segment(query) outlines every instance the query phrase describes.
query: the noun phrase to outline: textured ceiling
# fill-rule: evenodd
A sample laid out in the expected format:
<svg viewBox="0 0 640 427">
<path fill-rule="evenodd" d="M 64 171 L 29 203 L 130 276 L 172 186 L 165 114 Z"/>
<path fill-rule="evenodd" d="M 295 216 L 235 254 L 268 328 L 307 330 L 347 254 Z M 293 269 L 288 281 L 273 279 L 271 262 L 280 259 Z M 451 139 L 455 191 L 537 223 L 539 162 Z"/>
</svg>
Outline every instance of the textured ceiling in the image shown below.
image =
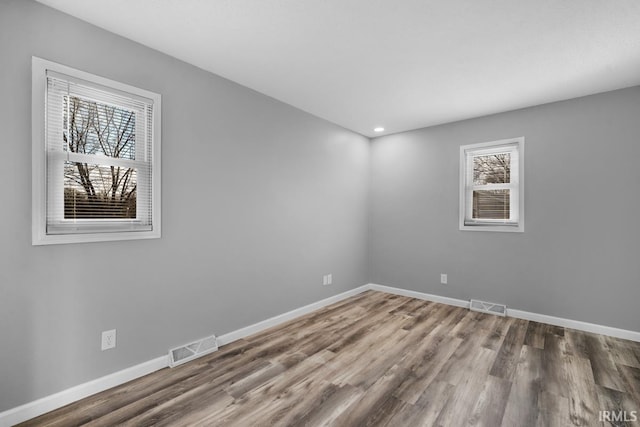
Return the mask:
<svg viewBox="0 0 640 427">
<path fill-rule="evenodd" d="M 606 91 L 640 84 L 640 0 L 203 0 L 38 0 L 39 2 L 224 77 L 364 135 L 374 136 L 373 127 L 384 126 L 387 134 Z"/>
</svg>

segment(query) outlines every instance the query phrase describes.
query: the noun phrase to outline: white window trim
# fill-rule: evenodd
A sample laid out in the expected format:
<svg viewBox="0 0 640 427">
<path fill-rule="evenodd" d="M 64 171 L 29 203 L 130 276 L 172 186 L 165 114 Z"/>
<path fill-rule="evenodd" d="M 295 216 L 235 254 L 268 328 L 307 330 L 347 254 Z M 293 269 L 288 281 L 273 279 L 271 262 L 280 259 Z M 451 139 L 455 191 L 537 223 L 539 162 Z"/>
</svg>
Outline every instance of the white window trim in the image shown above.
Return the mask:
<svg viewBox="0 0 640 427">
<path fill-rule="evenodd" d="M 161 234 L 161 95 L 105 78 L 36 57 L 32 57 L 32 245 L 41 245 L 92 242 L 160 238 Z M 152 205 L 152 229 L 148 231 L 124 231 L 66 234 L 47 234 L 47 158 L 45 134 L 46 116 L 46 82 L 47 70 L 56 72 L 113 90 L 144 97 L 153 100 L 154 108 L 152 128 L 153 136 L 151 191 Z"/>
<path fill-rule="evenodd" d="M 460 184 L 459 217 L 459 229 L 466 231 L 524 232 L 524 137 L 513 138 L 481 143 L 465 145 L 460 147 L 460 173 L 459 180 Z M 469 177 L 473 175 L 472 170 L 473 166 L 468 161 L 467 153 L 490 154 L 494 152 L 506 152 L 508 151 L 517 152 L 517 161 L 511 166 L 517 169 L 518 182 L 511 184 L 492 184 L 491 187 L 495 189 L 510 189 L 511 200 L 517 199 L 517 203 L 510 203 L 512 211 L 510 216 L 515 218 L 514 223 L 506 224 L 501 220 L 484 220 L 478 224 L 468 225 L 466 219 L 471 216 L 472 205 L 471 200 L 473 188 L 469 183 Z M 517 206 L 517 210 L 513 209 Z"/>
</svg>

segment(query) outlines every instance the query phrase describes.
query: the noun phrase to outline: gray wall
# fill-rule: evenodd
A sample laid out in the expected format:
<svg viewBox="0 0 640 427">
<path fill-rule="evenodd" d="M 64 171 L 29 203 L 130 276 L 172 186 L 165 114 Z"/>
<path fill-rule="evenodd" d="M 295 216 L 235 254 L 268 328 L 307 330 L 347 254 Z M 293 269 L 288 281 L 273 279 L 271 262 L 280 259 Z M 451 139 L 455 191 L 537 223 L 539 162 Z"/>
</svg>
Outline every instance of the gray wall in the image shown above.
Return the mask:
<svg viewBox="0 0 640 427">
<path fill-rule="evenodd" d="M 640 86 L 617 91 L 378 138 L 372 141 L 371 218 L 369 278 L 372 282 L 467 300 L 473 298 L 505 303 L 512 308 L 638 331 L 640 327 L 638 304 L 640 300 L 640 139 Z M 459 179 L 459 145 L 525 136 L 525 233 L 458 231 Z M 448 285 L 440 285 L 440 273 L 448 273 Z"/>
<path fill-rule="evenodd" d="M 4 165 L 0 170 L 3 200 L 0 216 L 0 407 L 1 411 L 165 354 L 169 348 L 210 334 L 228 332 L 366 283 L 367 194 L 369 158 L 368 139 L 321 120 L 272 99 L 36 3 L 35 1 L 0 1 L 0 124 Z M 31 59 L 34 55 L 163 94 L 163 239 L 156 240 L 31 247 Z M 118 329 L 117 349 L 100 352 L 100 331 Z M 334 284 L 323 288 L 321 275 L 333 272 Z"/>
</svg>

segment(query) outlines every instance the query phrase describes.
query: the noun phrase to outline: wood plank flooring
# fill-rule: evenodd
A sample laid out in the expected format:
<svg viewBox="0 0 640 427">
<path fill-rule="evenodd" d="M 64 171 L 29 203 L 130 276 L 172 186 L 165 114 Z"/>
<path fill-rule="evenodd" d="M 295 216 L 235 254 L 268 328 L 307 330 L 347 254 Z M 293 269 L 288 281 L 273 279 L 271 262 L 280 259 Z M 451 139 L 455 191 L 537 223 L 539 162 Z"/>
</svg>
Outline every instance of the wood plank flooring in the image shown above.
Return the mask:
<svg viewBox="0 0 640 427">
<path fill-rule="evenodd" d="M 640 343 L 611 338 L 512 318 L 504 318 L 431 302 L 378 292 L 369 291 L 221 348 L 218 352 L 176 368 L 162 370 L 21 424 L 25 426 L 290 426 L 541 426 L 640 426 L 640 422 L 610 422 L 599 420 L 599 411 L 626 411 L 628 419 L 635 410 L 640 418 Z"/>
</svg>

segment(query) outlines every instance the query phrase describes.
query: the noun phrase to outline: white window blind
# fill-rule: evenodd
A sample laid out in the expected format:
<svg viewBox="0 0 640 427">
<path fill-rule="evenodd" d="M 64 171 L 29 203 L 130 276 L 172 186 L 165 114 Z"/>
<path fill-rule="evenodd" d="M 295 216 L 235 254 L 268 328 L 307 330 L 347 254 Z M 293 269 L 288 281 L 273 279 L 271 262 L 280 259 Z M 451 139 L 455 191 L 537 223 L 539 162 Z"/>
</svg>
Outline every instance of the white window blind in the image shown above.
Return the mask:
<svg viewBox="0 0 640 427">
<path fill-rule="evenodd" d="M 522 161 L 524 138 L 514 138 L 516 139 L 461 146 L 460 229 L 468 229 L 498 231 L 523 231 Z"/>
<path fill-rule="evenodd" d="M 42 212 L 38 219 L 44 224 L 34 225 L 34 231 L 38 228 L 40 241 L 35 243 L 59 243 L 151 237 L 159 237 L 159 211 L 159 188 L 154 188 L 160 182 L 156 174 L 159 164 L 159 135 L 155 135 L 159 118 L 154 117 L 159 106 L 159 95 L 156 99 L 116 87 L 113 82 L 80 72 L 86 79 L 53 69 L 66 67 L 40 60 L 48 65 L 44 70 L 44 126 L 43 145 L 34 139 L 34 147 L 44 147 L 44 162 L 33 162 L 43 164 L 45 173 L 37 175 L 44 181 L 43 189 Z M 74 235 L 92 236 L 78 239 L 64 237 Z M 46 236 L 60 236 L 48 241 Z M 34 80 L 36 74 L 34 61 Z"/>
</svg>

